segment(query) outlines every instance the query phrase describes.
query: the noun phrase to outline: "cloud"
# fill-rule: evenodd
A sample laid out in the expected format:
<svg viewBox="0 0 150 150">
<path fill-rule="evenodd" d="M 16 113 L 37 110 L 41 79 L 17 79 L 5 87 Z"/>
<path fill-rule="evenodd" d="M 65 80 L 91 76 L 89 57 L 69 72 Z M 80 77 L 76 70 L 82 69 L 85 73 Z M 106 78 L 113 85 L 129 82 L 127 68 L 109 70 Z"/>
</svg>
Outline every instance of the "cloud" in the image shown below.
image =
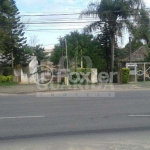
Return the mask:
<svg viewBox="0 0 150 150">
<path fill-rule="evenodd" d="M 41 5 L 41 1 L 39 0 L 16 0 L 16 3 L 19 5 L 23 5 L 24 7 L 28 6 L 32 6 L 33 7 L 37 5 L 39 5 L 37 6 Z M 43 4 L 48 2 L 48 0 L 42 0 L 42 6 Z"/>
<path fill-rule="evenodd" d="M 146 8 L 150 7 L 150 1 L 148 0 L 144 0 L 145 4 L 146 4 Z"/>
<path fill-rule="evenodd" d="M 66 0 L 65 3 L 68 4 L 75 4 L 75 1 L 73 0 Z M 53 0 L 53 2 L 58 3 L 64 3 L 64 0 Z"/>
</svg>

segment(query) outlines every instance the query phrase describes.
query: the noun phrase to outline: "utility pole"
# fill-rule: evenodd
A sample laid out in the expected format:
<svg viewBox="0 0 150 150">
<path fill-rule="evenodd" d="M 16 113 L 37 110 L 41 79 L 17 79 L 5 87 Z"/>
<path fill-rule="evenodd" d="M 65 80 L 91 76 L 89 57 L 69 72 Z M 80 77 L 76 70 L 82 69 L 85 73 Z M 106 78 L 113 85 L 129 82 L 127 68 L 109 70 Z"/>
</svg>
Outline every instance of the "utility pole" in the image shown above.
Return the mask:
<svg viewBox="0 0 150 150">
<path fill-rule="evenodd" d="M 131 37 L 129 37 L 129 62 L 131 62 Z"/>
<path fill-rule="evenodd" d="M 63 56 L 64 56 L 63 52 L 64 54 L 63 47 L 62 41 L 59 42 L 61 42 L 60 46 L 61 44 L 62 56 L 62 62 L 64 62 L 63 59 L 64 61 Z M 64 63 L 62 66 L 62 69 L 64 69 Z"/>
<path fill-rule="evenodd" d="M 75 63 L 75 71 L 76 73 L 77 63 L 77 57 L 78 53 L 77 55 L 78 51 L 78 41 L 76 42 L 77 46 L 76 52 L 76 56 L 75 60 L 76 58 Z"/>
<path fill-rule="evenodd" d="M 67 79 L 66 84 L 68 85 L 69 84 L 68 81 L 69 83 L 68 78 L 68 60 L 67 47 L 67 40 L 65 39 L 66 52 L 66 59 L 67 65 L 66 70 L 67 76 L 66 81 Z"/>
<path fill-rule="evenodd" d="M 81 50 L 81 68 L 83 68 L 83 61 L 82 52 L 82 48 Z"/>
<path fill-rule="evenodd" d="M 115 42 L 114 44 L 115 40 L 115 37 L 113 32 L 111 35 L 111 72 L 113 72 L 114 68 L 114 46 Z"/>
</svg>

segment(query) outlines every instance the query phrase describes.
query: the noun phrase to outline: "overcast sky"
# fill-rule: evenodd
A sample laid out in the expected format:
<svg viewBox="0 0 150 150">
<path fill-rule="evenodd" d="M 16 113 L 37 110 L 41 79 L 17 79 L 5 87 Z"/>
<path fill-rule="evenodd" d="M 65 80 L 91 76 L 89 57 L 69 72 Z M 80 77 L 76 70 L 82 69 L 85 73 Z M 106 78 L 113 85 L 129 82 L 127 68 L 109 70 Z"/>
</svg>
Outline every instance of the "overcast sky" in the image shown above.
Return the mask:
<svg viewBox="0 0 150 150">
<path fill-rule="evenodd" d="M 81 23 L 83 22 L 94 21 L 90 19 L 88 20 L 79 19 L 79 14 L 74 14 L 76 13 L 80 13 L 82 10 L 86 9 L 88 5 L 93 0 L 42 0 L 16 0 L 16 3 L 19 10 L 22 16 L 22 19 L 24 23 L 30 23 L 26 25 L 26 30 L 27 30 L 25 35 L 28 39 L 28 43 L 30 43 L 30 37 L 37 36 L 38 41 L 37 44 L 43 44 L 44 47 L 49 48 L 53 47 L 54 44 L 58 43 L 58 38 L 67 34 L 71 31 L 77 30 L 82 31 L 83 27 L 89 23 Z M 47 16 L 50 14 L 73 14 L 75 15 L 61 15 Z M 147 5 L 145 6 L 150 8 L 150 2 L 149 0 L 145 0 L 146 4 Z M 68 23 L 53 23 L 57 21 L 62 22 L 70 22 Z M 77 22 L 75 23 L 69 23 L 73 21 Z M 37 16 L 39 15 L 46 15 L 44 16 Z M 50 24 L 49 23 L 49 22 L 54 22 Z M 29 16 L 24 16 L 28 14 Z M 30 15 L 34 15 L 32 16 L 31 17 Z M 34 24 L 37 23 L 39 24 Z"/>
</svg>

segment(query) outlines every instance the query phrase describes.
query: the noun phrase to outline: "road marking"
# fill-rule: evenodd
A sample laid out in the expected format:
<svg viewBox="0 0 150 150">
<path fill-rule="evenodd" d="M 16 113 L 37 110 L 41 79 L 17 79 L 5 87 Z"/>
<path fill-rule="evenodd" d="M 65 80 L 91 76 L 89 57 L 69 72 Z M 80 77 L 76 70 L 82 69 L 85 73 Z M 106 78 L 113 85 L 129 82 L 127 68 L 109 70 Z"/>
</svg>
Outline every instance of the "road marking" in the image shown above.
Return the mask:
<svg viewBox="0 0 150 150">
<path fill-rule="evenodd" d="M 44 118 L 46 116 L 18 116 L 16 117 L 0 117 L 0 119 L 17 119 L 30 118 Z"/>
<path fill-rule="evenodd" d="M 129 115 L 129 117 L 150 117 L 150 115 Z"/>
</svg>

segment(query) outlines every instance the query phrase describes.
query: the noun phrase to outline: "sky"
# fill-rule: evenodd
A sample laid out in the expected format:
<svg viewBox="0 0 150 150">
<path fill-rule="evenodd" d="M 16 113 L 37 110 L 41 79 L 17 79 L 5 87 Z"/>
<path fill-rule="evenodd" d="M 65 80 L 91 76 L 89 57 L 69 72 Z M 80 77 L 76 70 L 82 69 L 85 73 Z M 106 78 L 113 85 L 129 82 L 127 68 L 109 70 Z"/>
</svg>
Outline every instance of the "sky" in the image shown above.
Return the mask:
<svg viewBox="0 0 150 150">
<path fill-rule="evenodd" d="M 77 30 L 82 33 L 84 27 L 89 24 L 89 22 L 95 21 L 97 19 L 87 19 L 87 20 L 79 18 L 79 13 L 87 8 L 87 7 L 89 3 L 95 1 L 93 0 L 42 0 L 16 0 L 16 4 L 19 10 L 23 24 L 24 22 L 26 26 L 25 33 L 25 37 L 26 35 L 27 39 L 28 44 L 32 44 L 31 40 L 35 39 L 36 43 L 36 44 L 40 44 L 44 46 L 47 49 L 51 49 L 55 46 L 54 45 L 58 43 L 58 38 L 64 36 L 72 31 Z M 145 0 L 146 6 L 148 8 L 150 8 L 150 2 L 149 0 Z M 70 22 L 74 22 L 75 23 L 70 23 Z M 121 43 L 124 44 L 126 43 Z"/>
</svg>

